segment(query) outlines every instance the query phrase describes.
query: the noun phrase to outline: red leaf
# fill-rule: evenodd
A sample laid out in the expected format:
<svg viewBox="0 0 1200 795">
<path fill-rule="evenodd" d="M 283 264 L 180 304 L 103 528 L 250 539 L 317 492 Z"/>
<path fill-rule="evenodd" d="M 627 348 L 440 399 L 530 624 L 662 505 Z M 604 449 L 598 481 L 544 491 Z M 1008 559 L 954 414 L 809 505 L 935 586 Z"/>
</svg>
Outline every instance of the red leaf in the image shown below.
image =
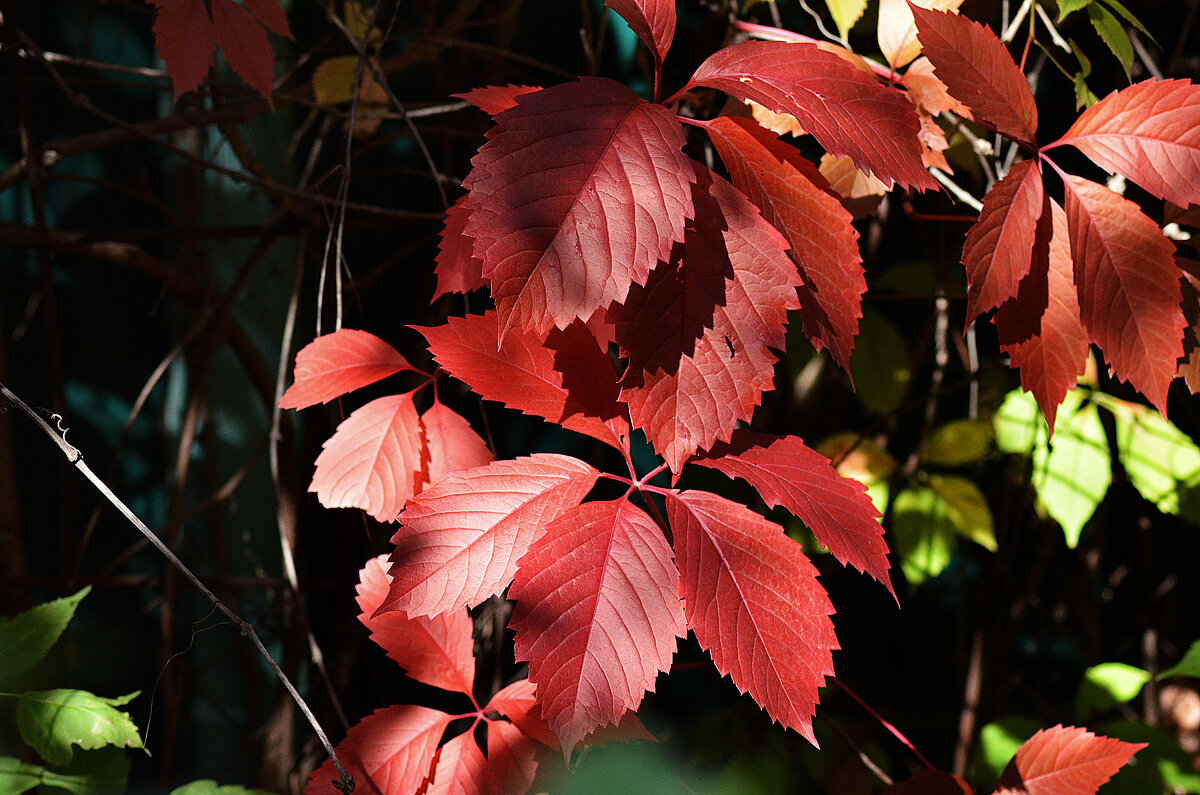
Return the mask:
<svg viewBox="0 0 1200 795">
<path fill-rule="evenodd" d="M 441 234 L 435 269 L 438 281 L 433 299 L 451 292 L 466 293 L 488 286 L 482 275 L 482 262 L 473 256 L 474 240 L 465 235 L 465 227 L 471 211 L 469 204 L 470 194 L 461 197 L 449 208 Z"/>
<path fill-rule="evenodd" d="M 1187 80 L 1147 80 L 1111 94 L 1085 110 L 1062 138 L 1045 148 L 1066 144 L 1074 145 L 1102 168 L 1125 176 L 1156 196 L 1185 207 L 1190 203 L 1200 202 L 1200 87 Z"/>
<path fill-rule="evenodd" d="M 541 710 L 535 694 L 535 685 L 526 678 L 508 685 L 492 697 L 487 706 L 510 720 L 524 735 L 556 749 L 561 744 L 545 719 L 541 717 Z M 584 744 L 598 746 L 613 742 L 626 742 L 634 740 L 657 741 L 648 731 L 635 713 L 627 712 L 616 725 L 603 726 L 584 738 Z"/>
<path fill-rule="evenodd" d="M 670 548 L 654 520 L 626 499 L 586 503 L 561 514 L 522 558 L 508 596 L 515 601 L 510 627 L 515 631 L 515 659 L 530 661 L 530 679 L 537 687 L 542 716 L 546 717 L 568 754 L 585 735 L 637 708 L 646 690 L 652 690 L 657 673 L 668 669 L 679 636 L 685 633 L 682 608 L 677 597 L 677 575 Z"/>
<path fill-rule="evenodd" d="M 657 269 L 644 288 L 634 288 L 625 306 L 611 309 L 622 351 L 632 362 L 622 379 L 622 396 L 633 419 L 676 473 L 697 449 L 708 449 L 718 438 L 726 441 L 740 420 L 749 420 L 763 393 L 772 388 L 775 357 L 767 348 L 784 349 L 787 310 L 797 308 L 798 273 L 784 252 L 787 245 L 778 231 L 763 219 L 756 207 L 725 180 L 697 164 L 698 178 L 695 191 L 696 218 L 674 260 Z"/>
<path fill-rule="evenodd" d="M 515 107 L 499 115 L 464 184 L 471 193 L 472 210 L 465 232 L 475 239 L 474 253 L 483 263 L 483 276 L 489 280 L 500 317 L 501 338 L 515 327 L 542 334 L 625 298 L 631 283 L 643 283 L 659 259 L 666 259 L 674 242 L 682 238 L 684 221 L 693 215 L 689 185 L 695 178 L 689 161 L 681 152 L 685 140 L 679 123 L 663 106 L 647 103 L 621 84 L 602 78 L 588 77 L 528 95 Z"/>
<path fill-rule="evenodd" d="M 866 494 L 866 487 L 858 481 L 840 476 L 828 459 L 808 447 L 796 435 L 779 438 L 739 429 L 730 444 L 717 446 L 708 457 L 697 459 L 694 463 L 717 470 L 732 478 L 739 477 L 753 486 L 768 506 L 782 506 L 802 520 L 839 561 L 871 576 L 882 584 L 896 597 L 889 578 L 888 550 L 878 518 L 880 514 Z"/>
<path fill-rule="evenodd" d="M 181 95 L 199 87 L 213 62 L 216 44 L 213 31 L 211 18 L 203 0 L 148 0 L 157 8 L 153 30 L 156 45 L 172 78 L 176 101 Z"/>
<path fill-rule="evenodd" d="M 272 50 L 264 30 L 246 9 L 231 0 L 210 0 L 215 37 L 228 63 L 243 80 L 265 98 L 269 105 L 273 105 L 274 60 Z"/>
<path fill-rule="evenodd" d="M 740 691 L 749 693 L 775 721 L 796 730 L 816 746 L 811 721 L 818 699 L 817 690 L 833 672 L 831 650 L 839 648 L 830 617 L 834 611 L 826 593 L 816 580 L 816 569 L 781 528 L 739 504 L 707 492 L 687 491 L 667 496 L 668 517 L 673 531 L 687 619 L 701 646 L 708 650 L 718 671 L 729 676 Z"/>
<path fill-rule="evenodd" d="M 969 106 L 975 120 L 989 123 L 1002 133 L 1023 142 L 1033 144 L 1038 124 L 1037 106 L 1027 80 L 1003 44 L 990 29 L 961 15 L 927 10 L 910 4 L 924 53 L 934 65 L 935 75 L 946 84 L 952 96 Z"/>
<path fill-rule="evenodd" d="M 732 183 L 758 206 L 766 220 L 775 226 L 788 242 L 792 259 L 797 263 L 804 283 L 800 288 L 800 311 L 806 333 L 818 351 L 828 346 L 835 361 L 847 372 L 862 312 L 861 299 L 867 286 L 851 214 L 844 208 L 819 171 L 792 147 L 765 132 L 759 125 L 745 118 L 719 117 L 704 125 L 731 175 Z"/>
<path fill-rule="evenodd" d="M 487 761 L 485 791 L 496 795 L 518 795 L 527 791 L 532 786 L 537 770 L 537 744 L 513 725 L 500 721 L 490 721 L 487 726 Z"/>
<path fill-rule="evenodd" d="M 509 84 L 505 86 L 487 86 L 476 88 L 464 93 L 450 95 L 462 99 L 479 108 L 489 115 L 494 116 L 508 109 L 516 106 L 518 96 L 542 90 L 541 87 Z"/>
<path fill-rule="evenodd" d="M 346 737 L 336 748 L 340 761 L 363 792 L 396 793 L 415 792 L 430 775 L 436 749 L 444 731 L 454 717 L 439 711 L 414 705 L 399 705 L 378 710 L 351 728 Z M 306 795 L 339 795 L 333 784 L 338 778 L 332 759 L 328 759 L 310 777 L 305 791 Z"/>
<path fill-rule="evenodd" d="M 423 795 L 480 795 L 487 790 L 487 762 L 471 731 L 467 731 L 453 738 L 440 747 L 434 772 Z"/>
<path fill-rule="evenodd" d="M 281 398 L 280 407 L 286 409 L 299 409 L 326 402 L 404 370 L 415 370 L 398 351 L 378 337 L 365 331 L 350 329 L 341 330 L 320 336 L 304 347 L 296 356 L 294 382 Z"/>
<path fill-rule="evenodd" d="M 1106 359 L 1118 377 L 1129 382 L 1165 415 L 1167 391 L 1175 373 L 1177 360 L 1182 354 L 1182 337 L 1186 322 L 1180 306 L 1179 274 L 1174 259 L 1174 246 L 1151 220 L 1141 213 L 1137 205 L 1103 186 L 1069 174 L 1064 178 L 1066 212 L 1069 224 L 1075 279 L 1083 322 L 1093 340 L 1104 350 Z"/>
<path fill-rule="evenodd" d="M 880 84 L 838 56 L 807 43 L 752 41 L 725 47 L 708 58 L 695 73 L 687 87 L 709 86 L 742 100 L 752 100 L 774 112 L 793 114 L 830 154 L 851 157 L 859 167 L 886 181 L 919 188 L 934 187 L 938 184 L 925 171 L 917 138 L 920 128 L 915 109 L 901 91 Z"/>
<path fill-rule="evenodd" d="M 501 402 L 510 408 L 560 424 L 567 429 L 586 434 L 621 449 L 628 438 L 628 425 L 616 400 L 603 406 L 597 404 L 615 389 L 616 377 L 608 358 L 594 345 L 573 344 L 577 336 L 588 334 L 586 329 L 574 327 L 563 333 L 551 335 L 546 342 L 532 334 L 515 330 L 509 333 L 497 350 L 498 317 L 493 310 L 484 314 L 450 319 L 444 326 L 417 328 L 428 339 L 430 351 L 441 366 L 483 398 Z M 577 382 L 582 379 L 593 387 L 603 379 L 610 384 L 599 392 L 580 390 Z M 564 372 L 573 373 L 569 383 Z M 555 343 L 557 350 L 547 346 Z"/>
<path fill-rule="evenodd" d="M 1138 751 L 1145 747 L 1146 743 L 1130 743 L 1107 737 L 1095 735 L 1085 729 L 1058 725 L 1050 729 L 1040 731 L 1021 746 L 1001 777 L 1000 787 L 1007 787 L 1031 795 L 1092 795 Z"/>
<path fill-rule="evenodd" d="M 617 12 L 654 55 L 657 63 L 661 64 L 667 55 L 673 40 L 676 24 L 675 0 L 605 0 L 605 5 Z"/>
<path fill-rule="evenodd" d="M 967 323 L 987 311 L 1016 296 L 1021 280 L 1029 273 L 1036 227 L 1046 199 L 1040 170 L 1032 159 L 1016 163 L 1003 179 L 994 184 L 985 197 L 979 219 L 969 230 L 963 250 L 962 261 L 966 268 L 968 287 Z"/>
<path fill-rule="evenodd" d="M 381 555 L 368 561 L 361 571 L 356 600 L 360 609 L 359 620 L 371 633 L 371 638 L 415 680 L 437 687 L 470 695 L 473 689 L 475 666 L 473 651 L 473 623 L 465 608 L 429 617 L 408 617 L 397 611 L 375 614 L 388 595 L 391 579 L 387 572 L 387 555 Z"/>
<path fill-rule="evenodd" d="M 381 522 L 393 521 L 403 508 L 406 501 L 419 491 L 422 474 L 419 418 L 413 405 L 412 392 L 377 399 L 358 409 L 339 425 L 333 436 L 324 443 L 309 490 L 316 493 L 325 508 L 360 508 Z"/>
<path fill-rule="evenodd" d="M 454 411 L 439 402 L 435 402 L 420 418 L 423 455 L 423 485 L 437 483 L 449 473 L 482 465 L 492 461 L 494 457 L 484 440 L 474 431 L 466 420 Z"/>
<path fill-rule="evenodd" d="M 294 40 L 287 20 L 286 13 L 277 0 L 245 0 L 246 6 L 257 20 L 265 27 L 278 35 Z"/>
<path fill-rule="evenodd" d="M 501 461 L 453 473 L 420 494 L 404 509 L 401 528 L 392 539 L 397 546 L 391 557 L 391 589 L 379 610 L 401 610 L 411 615 L 432 615 L 474 606 L 505 588 L 515 573 L 519 560 L 555 517 L 578 504 L 594 484 L 598 471 L 582 461 L 562 455 L 538 454 L 525 458 Z"/>
<path fill-rule="evenodd" d="M 905 781 L 886 790 L 884 795 L 974 795 L 974 792 L 968 784 L 958 776 L 938 770 L 927 769 L 918 771 Z"/>
<path fill-rule="evenodd" d="M 1050 200 L 1050 224 L 1039 222 L 1038 238 L 1049 236 L 1049 240 L 1035 246 L 1032 269 L 1027 281 L 1034 281 L 1033 288 L 1041 294 L 1029 298 L 1024 281 L 1016 299 L 1002 306 L 994 317 L 1004 352 L 1010 355 L 1013 366 L 1020 369 L 1022 387 L 1034 395 L 1052 434 L 1057 408 L 1086 369 L 1088 349 L 1088 336 L 1081 323 L 1070 249 L 1070 236 L 1065 213 L 1059 205 Z M 1028 315 L 1040 318 L 1040 326 L 1033 337 L 1006 344 L 1007 331 L 1017 324 L 1025 324 Z"/>
</svg>

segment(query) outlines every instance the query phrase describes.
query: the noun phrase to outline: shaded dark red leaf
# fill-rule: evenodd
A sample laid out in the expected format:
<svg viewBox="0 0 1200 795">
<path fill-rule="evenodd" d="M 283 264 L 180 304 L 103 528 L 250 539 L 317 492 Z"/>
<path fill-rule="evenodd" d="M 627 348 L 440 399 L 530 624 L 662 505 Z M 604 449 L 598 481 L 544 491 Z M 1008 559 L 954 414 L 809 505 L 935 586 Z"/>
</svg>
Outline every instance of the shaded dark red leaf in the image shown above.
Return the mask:
<svg viewBox="0 0 1200 795">
<path fill-rule="evenodd" d="M 294 40 L 285 12 L 278 0 L 245 0 L 245 5 L 257 20 L 268 29 L 276 34 Z"/>
<path fill-rule="evenodd" d="M 377 336 L 361 330 L 343 329 L 318 337 L 298 352 L 295 363 L 295 381 L 283 395 L 279 407 L 286 409 L 299 409 L 326 402 L 404 370 L 415 370 L 400 353 Z"/>
<path fill-rule="evenodd" d="M 883 795 L 974 795 L 974 792 L 968 784 L 958 776 L 938 770 L 920 770 L 905 781 L 886 790 Z"/>
<path fill-rule="evenodd" d="M 211 18 L 203 0 L 148 0 L 157 8 L 153 28 L 156 45 L 172 79 L 175 99 L 199 87 L 213 63 L 216 44 Z"/>
<path fill-rule="evenodd" d="M 665 59 L 673 40 L 676 24 L 675 0 L 605 0 L 605 5 L 617 12 L 654 55 L 659 64 Z"/>
<path fill-rule="evenodd" d="M 452 94 L 451 96 L 462 99 L 479 108 L 489 115 L 494 116 L 516 105 L 518 96 L 542 90 L 541 87 L 509 84 L 505 86 L 488 86 L 480 87 L 464 93 Z"/>
<path fill-rule="evenodd" d="M 230 0 L 210 0 L 214 34 L 225 58 L 237 74 L 252 88 L 259 92 L 267 101 L 269 105 L 273 105 L 274 59 L 272 50 L 264 30 L 246 8 Z"/>
<path fill-rule="evenodd" d="M 451 292 L 466 293 L 488 286 L 482 275 L 482 262 L 473 256 L 474 240 L 465 235 L 465 227 L 471 211 L 468 203 L 470 197 L 468 193 L 461 197 L 450 207 L 441 233 L 435 269 L 437 284 L 433 299 Z"/>
</svg>

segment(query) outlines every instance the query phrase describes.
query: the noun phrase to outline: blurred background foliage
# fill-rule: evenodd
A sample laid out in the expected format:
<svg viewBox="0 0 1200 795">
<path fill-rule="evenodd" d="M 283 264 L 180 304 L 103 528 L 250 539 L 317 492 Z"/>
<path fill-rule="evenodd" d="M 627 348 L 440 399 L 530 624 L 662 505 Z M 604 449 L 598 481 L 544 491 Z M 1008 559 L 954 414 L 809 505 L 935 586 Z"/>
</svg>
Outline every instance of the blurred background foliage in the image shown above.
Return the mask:
<svg viewBox="0 0 1200 795">
<path fill-rule="evenodd" d="M 306 490 L 320 444 L 357 403 L 280 414 L 274 409 L 296 349 L 336 323 L 371 330 L 423 365 L 429 360 L 410 326 L 481 308 L 482 297 L 430 299 L 439 227 L 490 121 L 450 95 L 486 84 L 552 85 L 580 74 L 604 74 L 646 92 L 650 62 L 624 24 L 595 0 L 284 0 L 296 41 L 273 37 L 278 77 L 272 110 L 221 63 L 202 90 L 175 100 L 150 34 L 154 8 L 138 0 L 59 0 L 7 6 L 0 31 L 0 380 L 29 402 L 62 416 L 91 466 L 261 634 L 334 736 L 380 705 L 412 701 L 435 706 L 443 696 L 400 675 L 355 620 L 354 585 L 361 564 L 387 548 L 392 529 L 352 511 L 323 510 Z M 1018 744 L 1039 728 L 1071 722 L 1150 745 L 1106 792 L 1199 792 L 1200 699 L 1190 676 L 1159 677 L 1200 637 L 1198 417 L 1195 400 L 1177 383 L 1167 424 L 1107 377 L 1102 362 L 1060 414 L 1053 443 L 984 324 L 963 335 L 964 285 L 958 258 L 972 210 L 934 193 L 891 197 L 858 224 L 870 288 L 851 380 L 809 346 L 797 322 L 755 427 L 804 437 L 869 485 L 887 524 L 901 608 L 880 587 L 822 555 L 799 523 L 789 529 L 812 553 L 838 611 L 838 678 L 936 765 L 989 787 Z M 317 742 L 253 650 L 84 483 L 36 428 L 12 411 L 0 414 L 0 612 L 7 616 L 91 586 L 72 623 L 25 685 L 142 694 L 126 705 L 151 754 L 128 751 L 130 790 L 157 793 L 199 778 L 295 792 L 323 757 Z M 691 639 L 641 713 L 661 742 L 585 750 L 572 776 L 542 782 L 558 792 L 878 792 L 923 764 L 842 688 L 826 688 L 816 724 L 821 751 L 779 728 L 715 672 Z M 1043 28 L 1028 58 L 1047 136 L 1070 125 L 1081 81 L 1097 96 L 1153 74 L 1196 78 L 1200 65 L 1195 1 L 1147 0 L 1133 8 L 1146 32 L 1125 25 L 1130 57 L 1077 12 L 1061 23 L 1082 59 L 1053 50 Z M 819 36 L 814 20 L 798 0 L 732 5 L 726 0 L 685 0 L 664 81 L 675 86 L 727 39 L 734 16 Z M 555 450 L 606 462 L 590 441 L 478 401 L 445 381 L 438 394 L 491 434 L 500 457 Z M 477 645 L 489 693 L 516 677 L 499 600 L 476 610 Z M 956 182 L 979 198 L 989 177 L 963 132 L 947 127 Z M 357 57 L 344 31 L 367 38 L 394 97 L 366 86 L 350 114 Z M 16 736 L 11 707 L 0 699 L 0 754 L 38 761 Z M 966 0 L 962 12 L 999 28 L 1020 3 Z M 848 37 L 860 53 L 874 54 L 874 1 Z M 686 476 L 727 491 L 738 487 L 701 471 Z M 699 95 L 690 112 L 716 113 Z M 1164 213 L 1131 188 L 1155 218 Z"/>
</svg>

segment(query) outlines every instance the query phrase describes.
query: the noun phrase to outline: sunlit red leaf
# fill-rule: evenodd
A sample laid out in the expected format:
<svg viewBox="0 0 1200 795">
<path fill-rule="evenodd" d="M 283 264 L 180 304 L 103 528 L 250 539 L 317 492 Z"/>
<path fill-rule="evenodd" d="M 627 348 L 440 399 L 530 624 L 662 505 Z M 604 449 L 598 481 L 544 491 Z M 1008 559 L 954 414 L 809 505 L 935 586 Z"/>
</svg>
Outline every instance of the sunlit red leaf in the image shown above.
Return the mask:
<svg viewBox="0 0 1200 795">
<path fill-rule="evenodd" d="M 612 311 L 623 353 L 633 362 L 646 362 L 645 366 L 630 366 L 623 377 L 621 397 L 628 404 L 631 416 L 676 473 L 697 449 L 707 449 L 719 439 L 727 440 L 739 420 L 749 420 L 763 393 L 773 387 L 773 370 L 776 358 L 769 348 L 784 349 L 786 312 L 799 306 L 796 294 L 799 278 L 780 233 L 762 218 L 757 208 L 725 180 L 697 164 L 696 219 L 675 259 L 657 269 L 646 286 L 633 289 L 625 305 Z"/>
<path fill-rule="evenodd" d="M 246 6 L 256 19 L 265 27 L 278 35 L 293 39 L 285 12 L 278 0 L 244 0 Z"/>
<path fill-rule="evenodd" d="M 917 139 L 919 124 L 914 108 L 900 90 L 882 85 L 835 54 L 808 43 L 749 41 L 723 48 L 707 59 L 694 74 L 687 87 L 704 86 L 715 88 L 741 100 L 753 100 L 774 112 L 791 114 L 831 154 L 851 157 L 859 167 L 886 181 L 919 188 L 934 187 L 937 183 L 925 172 Z"/>
<path fill-rule="evenodd" d="M 223 55 L 235 72 L 251 87 L 260 93 L 269 104 L 273 104 L 274 60 L 272 50 L 264 30 L 246 8 L 230 0 L 210 0 L 214 33 Z"/>
<path fill-rule="evenodd" d="M 968 322 L 985 312 L 1016 296 L 1021 281 L 1029 272 L 1037 223 L 1043 212 L 1045 198 L 1041 172 L 1032 159 L 1016 163 L 1005 177 L 993 185 L 985 197 L 979 219 L 969 230 L 963 250 L 962 261 L 966 269 L 968 288 L 967 318 Z"/>
<path fill-rule="evenodd" d="M 1177 360 L 1182 354 L 1182 339 L 1186 321 L 1180 308 L 1181 293 L 1173 246 L 1151 220 L 1141 213 L 1137 205 L 1105 187 L 1076 176 L 1067 175 L 1065 199 L 1081 318 L 1092 340 L 1102 348 L 1116 375 L 1138 389 L 1161 412 L 1165 412 L 1167 391 L 1175 373 Z"/>
<path fill-rule="evenodd" d="M 911 64 L 900 79 L 900 83 L 907 90 L 910 101 L 917 107 L 935 115 L 948 111 L 963 116 L 969 116 L 970 110 L 963 103 L 951 96 L 947 87 L 935 74 L 933 65 L 927 57 L 922 56 Z"/>
<path fill-rule="evenodd" d="M 450 472 L 476 467 L 490 462 L 494 457 L 487 445 L 464 418 L 440 402 L 435 402 L 420 418 L 424 457 L 422 471 L 424 484 L 437 483 Z"/>
<path fill-rule="evenodd" d="M 473 651 L 473 623 L 465 608 L 428 617 L 408 617 L 397 611 L 375 614 L 389 593 L 388 555 L 381 555 L 368 561 L 360 572 L 356 600 L 360 609 L 359 620 L 370 632 L 373 640 L 414 679 L 433 686 L 470 695 L 474 684 L 475 662 Z"/>
<path fill-rule="evenodd" d="M 294 382 L 281 398 L 280 407 L 286 409 L 298 409 L 329 401 L 403 370 L 415 370 L 399 352 L 375 335 L 356 329 L 342 329 L 317 338 L 300 350 L 296 357 Z"/>
<path fill-rule="evenodd" d="M 464 231 L 475 240 L 474 253 L 481 261 L 499 312 L 501 337 L 515 328 L 541 334 L 579 318 L 586 320 L 598 309 L 625 298 L 631 283 L 643 283 L 659 259 L 667 258 L 674 242 L 682 238 L 684 221 L 693 214 L 689 186 L 695 178 L 689 160 L 681 153 L 685 140 L 677 119 L 661 105 L 647 103 L 621 84 L 603 78 L 587 77 L 527 95 L 514 107 L 499 115 L 486 143 L 472 160 L 474 167 L 464 183 L 470 192 L 472 210 Z"/>
<path fill-rule="evenodd" d="M 156 45 L 172 79 L 175 99 L 199 87 L 213 63 L 216 44 L 211 18 L 203 0 L 148 0 L 157 8 L 153 28 Z"/>
<path fill-rule="evenodd" d="M 816 744 L 811 722 L 825 678 L 833 674 L 832 650 L 839 648 L 830 617 L 834 611 L 826 593 L 816 579 L 816 569 L 782 528 L 739 504 L 707 492 L 687 491 L 667 496 L 668 517 L 672 529 L 687 620 L 701 646 L 708 650 L 718 671 L 729 676 L 740 691 L 749 693 L 772 718 Z"/>
<path fill-rule="evenodd" d="M 918 39 L 917 28 L 907 0 L 880 0 L 877 31 L 877 40 L 884 59 L 892 69 L 899 69 L 921 54 L 921 43 Z M 956 12 L 964 0 L 914 0 L 914 4 L 922 8 Z"/>
<path fill-rule="evenodd" d="M 383 523 L 394 520 L 403 508 L 406 501 L 418 491 L 421 483 L 421 444 L 419 420 L 411 392 L 377 399 L 358 409 L 339 425 L 333 436 L 325 442 L 318 458 L 309 491 L 316 493 L 322 505 L 328 508 L 360 508 Z"/>
<path fill-rule="evenodd" d="M 452 94 L 451 96 L 462 99 L 479 108 L 489 115 L 494 116 L 516 105 L 518 96 L 540 91 L 542 87 L 510 84 L 505 86 L 483 86 L 464 93 Z"/>
<path fill-rule="evenodd" d="M 553 748 L 560 748 L 560 741 L 541 714 L 541 710 L 536 697 L 536 688 L 533 682 L 523 679 L 508 685 L 492 697 L 487 706 L 510 720 L 524 735 Z M 602 726 L 584 738 L 584 743 L 588 745 L 601 746 L 611 742 L 626 742 L 637 740 L 656 742 L 656 738 L 648 731 L 634 712 L 626 712 L 616 725 Z"/>
<path fill-rule="evenodd" d="M 598 471 L 582 461 L 563 455 L 537 454 L 526 458 L 498 461 L 476 468 L 452 473 L 414 498 L 400 518 L 402 526 L 392 539 L 396 546 L 391 558 L 391 589 L 379 610 L 401 610 L 410 615 L 433 615 L 476 605 L 505 588 L 515 574 L 519 560 L 555 517 L 578 504 L 594 484 Z"/>
<path fill-rule="evenodd" d="M 431 774 L 436 749 L 445 729 L 453 718 L 446 713 L 416 705 L 399 705 L 377 710 L 350 729 L 346 737 L 336 748 L 339 759 L 362 791 L 385 793 L 415 792 Z M 339 780 L 332 758 L 328 760 L 309 777 L 305 795 L 339 795 L 332 783 Z"/>
<path fill-rule="evenodd" d="M 675 0 L 605 0 L 605 5 L 617 12 L 648 48 L 654 53 L 656 60 L 660 63 L 665 59 L 673 40 L 676 24 Z"/>
<path fill-rule="evenodd" d="M 878 519 L 880 514 L 866 494 L 866 487 L 858 481 L 840 476 L 826 457 L 808 447 L 797 436 L 775 437 L 739 429 L 729 445 L 720 445 L 705 457 L 694 462 L 744 480 L 753 486 L 768 506 L 782 506 L 801 519 L 838 560 L 867 574 L 881 583 L 895 596 L 889 577 L 888 549 Z"/>
<path fill-rule="evenodd" d="M 428 339 L 430 351 L 442 368 L 471 387 L 474 392 L 485 399 L 498 401 L 513 409 L 557 423 L 568 429 L 589 435 L 620 449 L 628 440 L 628 426 L 620 406 L 612 397 L 615 391 L 616 375 L 607 356 L 594 344 L 587 346 L 581 338 L 591 335 L 579 323 L 562 332 L 554 332 L 546 338 L 513 329 L 497 349 L 498 317 L 493 310 L 484 314 L 450 319 L 444 326 L 417 328 Z M 563 373 L 573 373 L 570 381 Z M 607 387 L 598 386 L 605 378 Z"/>
<path fill-rule="evenodd" d="M 912 8 L 924 53 L 934 65 L 935 74 L 948 88 L 952 96 L 969 106 L 974 120 L 989 123 L 999 131 L 1020 141 L 1033 143 L 1038 124 L 1037 108 L 1027 80 L 1003 44 L 989 28 L 960 15 Z"/>
<path fill-rule="evenodd" d="M 512 795 L 526 792 L 533 784 L 537 769 L 536 755 L 538 748 L 535 741 L 528 737 L 514 725 L 500 721 L 492 721 L 487 724 L 487 765 L 484 791 L 492 795 Z"/>
<path fill-rule="evenodd" d="M 1182 206 L 1200 201 L 1200 87 L 1187 80 L 1147 80 L 1111 94 L 1084 111 L 1063 137 L 1050 146 L 1071 144 L 1083 152 L 1102 168 L 1123 175 L 1155 195 Z"/>
<path fill-rule="evenodd" d="M 435 768 L 423 795 L 480 795 L 487 791 L 488 774 L 487 769 L 488 762 L 470 730 L 446 742 L 439 749 Z"/>
<path fill-rule="evenodd" d="M 670 548 L 657 524 L 646 513 L 625 499 L 585 503 L 560 515 L 523 557 L 508 595 L 515 603 L 510 627 L 515 631 L 515 659 L 530 662 L 530 680 L 536 684 L 542 716 L 547 719 L 568 753 L 585 735 L 635 709 L 660 672 L 668 669 L 679 636 L 685 633 L 682 608 L 677 595 L 677 573 Z"/>
<path fill-rule="evenodd" d="M 835 361 L 847 372 L 862 312 L 861 299 L 866 290 L 866 280 L 857 243 L 858 234 L 852 225 L 852 216 L 832 194 L 824 177 L 797 149 L 782 142 L 749 120 L 720 116 L 704 125 L 729 172 L 734 185 L 758 206 L 764 218 L 781 232 L 791 248 L 788 253 L 797 264 L 804 283 L 800 287 L 800 311 L 806 334 L 818 350 L 828 347 Z"/>
<path fill-rule="evenodd" d="M 437 284 L 433 299 L 451 292 L 466 293 L 488 286 L 482 275 L 482 262 L 473 256 L 473 239 L 465 235 L 465 227 L 471 211 L 468 203 L 470 194 L 461 197 L 447 211 L 447 216 L 441 234 L 435 269 Z"/>
<path fill-rule="evenodd" d="M 1146 743 L 1130 743 L 1107 737 L 1095 735 L 1085 729 L 1060 725 L 1038 732 L 1021 746 L 1001 777 L 1000 786 L 1031 795 L 1092 795 L 1140 750 L 1146 747 Z"/>
</svg>

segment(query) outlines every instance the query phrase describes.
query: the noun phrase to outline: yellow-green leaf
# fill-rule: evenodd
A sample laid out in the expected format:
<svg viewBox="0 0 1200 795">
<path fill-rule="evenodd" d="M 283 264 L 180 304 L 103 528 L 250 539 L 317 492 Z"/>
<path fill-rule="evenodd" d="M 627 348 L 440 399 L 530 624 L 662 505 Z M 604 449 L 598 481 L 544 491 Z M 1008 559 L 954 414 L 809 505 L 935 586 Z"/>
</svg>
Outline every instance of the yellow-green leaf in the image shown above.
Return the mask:
<svg viewBox="0 0 1200 795">
<path fill-rule="evenodd" d="M 867 0 L 826 0 L 827 5 L 840 34 L 844 40 L 855 24 L 861 17 L 867 5 Z"/>
<path fill-rule="evenodd" d="M 940 574 L 948 564 L 956 545 L 956 530 L 947 505 L 931 487 L 913 483 L 901 491 L 894 500 L 891 536 L 895 553 L 900 560 L 901 567 L 910 585 L 917 585 Z"/>
<path fill-rule="evenodd" d="M 947 515 L 958 533 L 993 552 L 999 547 L 995 538 L 993 517 L 983 494 L 974 482 L 960 476 L 935 474 L 929 476 L 929 485 L 945 504 Z"/>
<path fill-rule="evenodd" d="M 1127 703 L 1137 695 L 1150 677 L 1147 671 L 1123 663 L 1111 662 L 1097 665 L 1087 669 L 1078 691 L 1076 701 L 1076 718 L 1083 723 L 1096 715 L 1107 711 L 1120 704 Z"/>
<path fill-rule="evenodd" d="M 135 748 L 142 748 L 142 739 L 128 714 L 117 709 L 137 696 L 137 692 L 118 698 L 106 699 L 85 691 L 66 689 L 25 692 L 19 698 L 16 713 L 17 725 L 23 740 L 48 762 L 55 765 L 69 765 L 73 756 L 73 745 L 89 750 L 110 745 Z"/>
<path fill-rule="evenodd" d="M 922 462 L 932 464 L 946 466 L 959 466 L 977 462 L 984 458 L 990 450 L 994 439 L 994 433 L 992 424 L 984 420 L 961 419 L 952 421 L 936 428 L 922 446 L 919 457 Z"/>
<path fill-rule="evenodd" d="M 73 595 L 53 600 L 40 605 L 11 618 L 0 618 L 0 683 L 7 683 L 39 662 L 59 638 L 73 616 L 80 601 L 86 596 L 90 589 L 86 587 Z"/>
</svg>

